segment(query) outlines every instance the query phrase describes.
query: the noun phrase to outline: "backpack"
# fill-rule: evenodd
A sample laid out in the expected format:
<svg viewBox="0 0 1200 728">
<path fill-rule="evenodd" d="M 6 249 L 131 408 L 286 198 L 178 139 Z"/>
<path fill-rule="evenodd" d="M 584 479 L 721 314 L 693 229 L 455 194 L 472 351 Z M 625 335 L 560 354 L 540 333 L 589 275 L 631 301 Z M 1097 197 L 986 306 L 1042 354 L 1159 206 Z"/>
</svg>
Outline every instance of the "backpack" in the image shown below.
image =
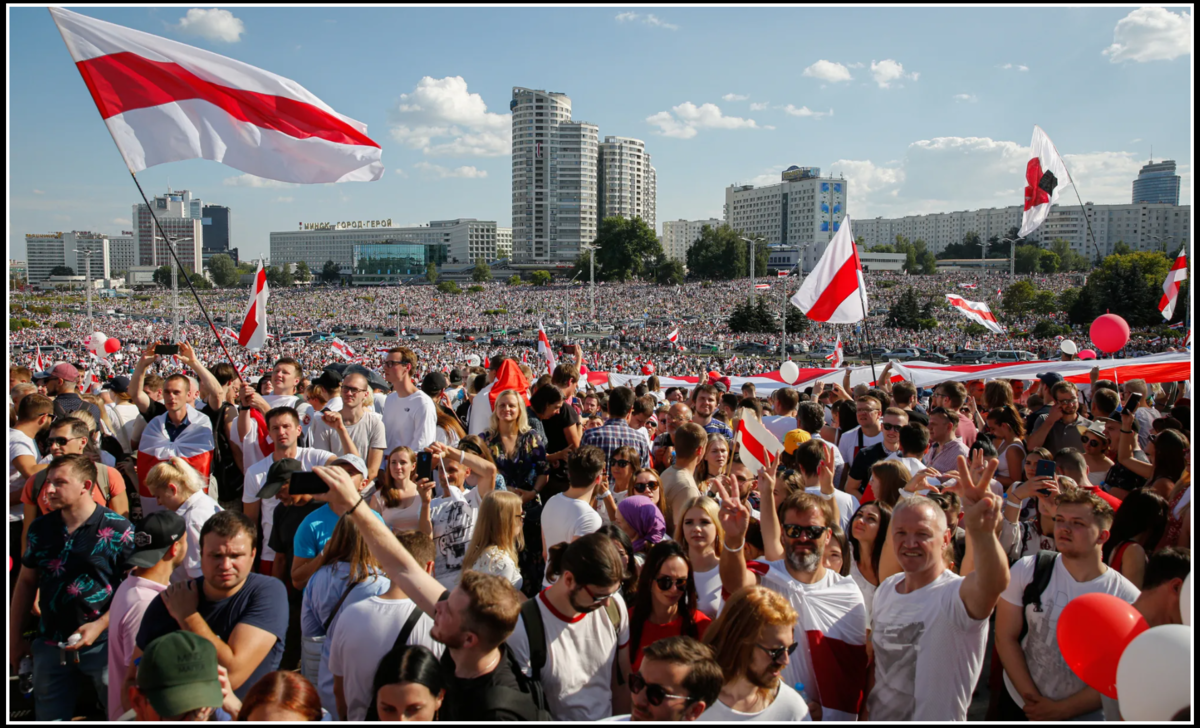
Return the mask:
<svg viewBox="0 0 1200 728">
<path fill-rule="evenodd" d="M 228 434 L 227 423 L 230 411 L 237 413 L 235 407 L 231 403 L 223 403 L 214 420 L 214 446 L 211 472 L 217 484 L 217 493 L 222 501 L 241 500 L 244 486 L 244 476 L 233 455 Z"/>
<path fill-rule="evenodd" d="M 103 496 L 106 505 L 111 501 L 111 496 L 108 469 L 103 463 L 96 463 L 97 477 L 97 484 Z M 38 498 L 48 476 L 49 468 L 45 468 L 34 475 L 34 480 L 32 486 L 32 499 L 36 505 Z"/>
<path fill-rule="evenodd" d="M 1040 550 L 1035 558 L 1035 564 L 1032 581 L 1026 586 L 1022 596 L 1022 605 L 1023 625 L 1018 640 L 1018 644 L 1024 639 L 1028 632 L 1028 620 L 1024 618 L 1024 608 L 1029 605 L 1034 605 L 1035 611 L 1042 612 L 1041 597 L 1050 582 L 1058 555 L 1057 551 Z"/>
</svg>

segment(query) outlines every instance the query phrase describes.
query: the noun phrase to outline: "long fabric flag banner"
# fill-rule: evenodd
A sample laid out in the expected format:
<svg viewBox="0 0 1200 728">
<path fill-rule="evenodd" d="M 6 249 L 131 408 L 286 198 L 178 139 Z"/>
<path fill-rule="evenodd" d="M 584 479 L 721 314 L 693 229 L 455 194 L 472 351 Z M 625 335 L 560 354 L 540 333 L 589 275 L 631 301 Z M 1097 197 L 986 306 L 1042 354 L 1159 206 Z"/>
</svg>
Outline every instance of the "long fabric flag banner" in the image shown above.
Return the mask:
<svg viewBox="0 0 1200 728">
<path fill-rule="evenodd" d="M 997 334 L 1005 335 L 1006 331 L 997 320 L 987 304 L 982 302 L 969 301 L 962 297 L 954 294 L 945 294 L 947 302 L 970 320 Z"/>
</svg>

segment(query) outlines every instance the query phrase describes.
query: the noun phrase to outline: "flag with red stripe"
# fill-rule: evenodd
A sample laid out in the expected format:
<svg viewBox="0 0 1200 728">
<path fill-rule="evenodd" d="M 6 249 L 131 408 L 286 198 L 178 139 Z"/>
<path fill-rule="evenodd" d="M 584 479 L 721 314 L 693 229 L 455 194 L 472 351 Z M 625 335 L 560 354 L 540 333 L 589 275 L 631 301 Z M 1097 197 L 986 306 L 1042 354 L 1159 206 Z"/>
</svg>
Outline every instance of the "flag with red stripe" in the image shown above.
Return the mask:
<svg viewBox="0 0 1200 728">
<path fill-rule="evenodd" d="M 41 372 L 46 370 L 46 366 L 39 346 L 37 349 L 36 357 L 34 362 L 35 372 Z"/>
<path fill-rule="evenodd" d="M 337 337 L 334 337 L 331 341 L 331 348 L 333 353 L 344 359 L 348 360 L 355 356 L 355 352 L 348 344 Z"/>
<path fill-rule="evenodd" d="M 667 337 L 669 342 L 673 343 L 677 343 L 679 336 L 679 329 L 676 327 Z"/>
<path fill-rule="evenodd" d="M 1187 279 L 1187 263 L 1185 250 L 1181 248 L 1180 252 L 1167 275 L 1163 285 L 1164 294 L 1160 300 L 1158 307 L 1164 318 L 1168 320 L 1172 317 L 1182 281 Z"/>
<path fill-rule="evenodd" d="M 266 306 L 269 295 L 269 288 L 263 263 L 260 258 L 258 267 L 251 290 L 251 294 L 243 320 L 238 339 L 240 345 L 249 349 L 261 349 L 265 344 L 267 336 L 267 315 Z"/>
<path fill-rule="evenodd" d="M 949 304 L 960 312 L 970 320 L 983 326 L 992 332 L 1003 335 L 1007 332 L 998 322 L 986 303 L 969 301 L 959 296 L 952 294 L 946 294 L 946 298 Z"/>
<path fill-rule="evenodd" d="M 777 276 L 780 277 L 787 277 L 791 271 L 787 270 L 780 270 L 778 271 L 777 272 Z"/>
<path fill-rule="evenodd" d="M 831 366 L 834 368 L 841 368 L 844 362 L 844 354 L 843 347 L 839 333 L 833 352 L 826 356 L 826 360 L 831 362 Z"/>
<path fill-rule="evenodd" d="M 215 443 L 211 422 L 209 418 L 191 407 L 187 407 L 187 417 L 189 424 L 172 440 L 166 432 L 167 413 L 157 416 L 147 424 L 140 439 L 136 468 L 139 478 L 138 491 L 141 496 L 154 497 L 144 485 L 148 473 L 155 465 L 172 457 L 182 457 L 202 475 L 206 493 Z"/>
<path fill-rule="evenodd" d="M 865 319 L 867 309 L 866 289 L 861 262 L 852 235 L 850 217 L 846 216 L 820 260 L 791 299 L 791 303 L 801 310 L 811 320 L 830 323 L 854 323 Z"/>
<path fill-rule="evenodd" d="M 1027 164 L 1024 194 L 1024 207 L 1022 221 L 1018 237 L 1023 238 L 1033 233 L 1045 220 L 1052 206 L 1056 203 L 1060 190 L 1066 186 L 1072 184 L 1063 161 L 1050 139 L 1040 127 L 1035 125 L 1031 145 L 1031 158 Z"/>
<path fill-rule="evenodd" d="M 547 367 L 547 373 L 552 375 L 557 362 L 556 358 L 547 335 L 541 322 L 539 322 L 538 337 L 538 354 L 545 360 Z"/>
<path fill-rule="evenodd" d="M 129 170 L 134 173 L 162 163 L 199 158 L 212 160 L 263 178 L 303 184 L 378 180 L 383 174 L 380 145 L 368 137 L 366 125 L 338 113 L 298 83 L 254 66 L 199 48 L 57 8 L 49 10 Z"/>
<path fill-rule="evenodd" d="M 735 440 L 741 444 L 739 451 L 739 460 L 756 474 L 763 467 L 775 461 L 783 450 L 783 445 L 762 423 L 751 409 L 742 408 Z"/>
<path fill-rule="evenodd" d="M 764 284 L 757 284 L 753 287 L 756 289 L 768 289 L 772 286 L 771 285 L 767 283 L 762 283 Z"/>
</svg>

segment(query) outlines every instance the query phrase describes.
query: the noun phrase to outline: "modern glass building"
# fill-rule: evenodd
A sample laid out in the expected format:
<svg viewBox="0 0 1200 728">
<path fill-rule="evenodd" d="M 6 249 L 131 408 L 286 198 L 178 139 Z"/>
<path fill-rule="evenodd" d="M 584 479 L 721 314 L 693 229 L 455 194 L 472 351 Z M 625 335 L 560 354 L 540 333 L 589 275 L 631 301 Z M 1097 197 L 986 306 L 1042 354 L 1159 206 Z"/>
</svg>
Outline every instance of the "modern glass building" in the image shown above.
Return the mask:
<svg viewBox="0 0 1200 728">
<path fill-rule="evenodd" d="M 355 276 L 366 275 L 399 276 L 424 275 L 430 262 L 440 265 L 446 261 L 448 251 L 444 245 L 429 245 L 417 243 L 384 241 L 386 242 L 353 245 L 353 260 L 352 271 Z"/>
<path fill-rule="evenodd" d="M 1179 205 L 1181 183 L 1180 178 L 1176 173 L 1176 163 L 1172 160 L 1164 160 L 1157 163 L 1152 162 L 1142 168 L 1137 179 L 1132 184 L 1132 204 L 1149 203 Z"/>
</svg>

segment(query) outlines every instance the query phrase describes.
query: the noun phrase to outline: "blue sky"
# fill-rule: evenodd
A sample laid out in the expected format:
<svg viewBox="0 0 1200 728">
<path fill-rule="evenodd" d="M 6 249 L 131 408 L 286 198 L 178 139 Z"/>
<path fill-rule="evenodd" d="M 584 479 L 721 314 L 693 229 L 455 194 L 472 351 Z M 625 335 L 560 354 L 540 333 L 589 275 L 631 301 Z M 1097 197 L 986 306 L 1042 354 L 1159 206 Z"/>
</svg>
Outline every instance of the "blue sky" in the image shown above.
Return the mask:
<svg viewBox="0 0 1200 728">
<path fill-rule="evenodd" d="M 658 231 L 663 220 L 720 217 L 727 184 L 771 184 L 789 164 L 816 166 L 849 179 L 849 214 L 855 219 L 1019 204 L 1032 125 L 1041 124 L 1064 155 L 1085 201 L 1127 204 L 1136 171 L 1150 158 L 1173 158 L 1182 166 L 1183 202 L 1191 204 L 1192 14 L 1181 8 L 464 8 L 180 8 L 80 8 L 83 14 L 213 50 L 295 80 L 340 112 L 367 124 L 370 136 L 382 145 L 386 174 L 378 182 L 307 186 L 282 186 L 203 159 L 157 166 L 138 174 L 148 194 L 186 187 L 206 201 L 233 208 L 233 242 L 246 257 L 267 253 L 270 231 L 293 230 L 298 222 L 390 218 L 398 225 L 459 217 L 511 221 L 511 168 L 508 107 L 513 85 L 564 92 L 572 98 L 574 118 L 599 124 L 600 134 L 643 138 L 658 172 Z M 9 8 L 9 257 L 24 258 L 24 233 L 79 229 L 115 233 L 127 227 L 137 192 L 46 9 Z"/>
</svg>

